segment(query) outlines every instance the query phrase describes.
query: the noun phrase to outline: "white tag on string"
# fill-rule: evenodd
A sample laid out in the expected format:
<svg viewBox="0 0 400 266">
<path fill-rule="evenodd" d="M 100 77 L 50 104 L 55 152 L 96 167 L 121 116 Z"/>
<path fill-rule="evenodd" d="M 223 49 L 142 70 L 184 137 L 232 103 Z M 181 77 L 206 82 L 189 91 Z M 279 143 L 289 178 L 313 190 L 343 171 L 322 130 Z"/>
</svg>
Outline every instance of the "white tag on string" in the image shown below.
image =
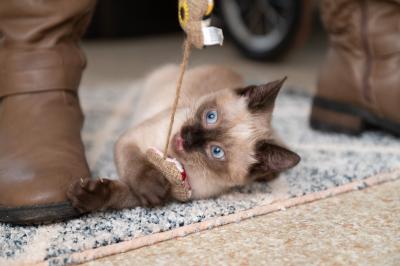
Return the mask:
<svg viewBox="0 0 400 266">
<path fill-rule="evenodd" d="M 218 44 L 222 46 L 224 38 L 222 29 L 211 26 L 211 27 L 202 27 L 204 45 L 207 46 L 217 45 Z"/>
</svg>

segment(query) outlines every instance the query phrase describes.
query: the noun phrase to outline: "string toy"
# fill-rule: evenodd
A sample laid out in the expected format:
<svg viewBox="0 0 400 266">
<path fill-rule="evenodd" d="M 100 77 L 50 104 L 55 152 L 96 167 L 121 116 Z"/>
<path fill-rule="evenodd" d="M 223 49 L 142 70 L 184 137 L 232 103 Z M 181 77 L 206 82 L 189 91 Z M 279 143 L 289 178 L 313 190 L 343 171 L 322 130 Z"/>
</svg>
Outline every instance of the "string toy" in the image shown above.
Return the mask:
<svg viewBox="0 0 400 266">
<path fill-rule="evenodd" d="M 186 37 L 183 44 L 183 58 L 180 67 L 176 88 L 175 96 L 170 116 L 170 121 L 166 138 L 166 143 L 163 152 L 153 148 L 148 149 L 146 153 L 147 159 L 151 163 L 164 175 L 171 185 L 171 194 L 173 198 L 182 202 L 190 200 L 191 196 L 191 188 L 188 181 L 188 177 L 183 166 L 180 162 L 173 158 L 168 157 L 168 150 L 175 116 L 179 102 L 184 75 L 188 64 L 192 45 L 198 49 L 217 44 L 222 45 L 223 41 L 223 34 L 221 29 L 210 26 L 210 16 L 214 7 L 214 0 L 178 0 L 178 16 L 180 25 L 186 34 Z"/>
</svg>

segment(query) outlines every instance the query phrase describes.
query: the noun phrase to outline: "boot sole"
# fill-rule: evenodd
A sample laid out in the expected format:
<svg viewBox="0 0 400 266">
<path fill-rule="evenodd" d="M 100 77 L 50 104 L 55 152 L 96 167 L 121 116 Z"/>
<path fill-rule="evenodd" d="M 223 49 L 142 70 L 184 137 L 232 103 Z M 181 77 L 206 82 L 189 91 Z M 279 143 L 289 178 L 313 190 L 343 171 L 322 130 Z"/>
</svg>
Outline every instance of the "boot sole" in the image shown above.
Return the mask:
<svg viewBox="0 0 400 266">
<path fill-rule="evenodd" d="M 342 133 L 353 135 L 358 135 L 364 131 L 373 128 L 378 128 L 386 131 L 400 138 L 400 124 L 377 116 L 363 109 L 339 102 L 325 99 L 320 97 L 314 97 L 313 104 L 310 120 L 310 124 L 312 128 L 320 131 Z"/>
<path fill-rule="evenodd" d="M 19 225 L 27 225 L 46 224 L 61 221 L 79 216 L 80 214 L 73 208 L 69 202 L 64 202 L 62 203 L 52 204 L 35 206 L 13 207 L 0 207 L 0 222 L 1 222 Z"/>
</svg>

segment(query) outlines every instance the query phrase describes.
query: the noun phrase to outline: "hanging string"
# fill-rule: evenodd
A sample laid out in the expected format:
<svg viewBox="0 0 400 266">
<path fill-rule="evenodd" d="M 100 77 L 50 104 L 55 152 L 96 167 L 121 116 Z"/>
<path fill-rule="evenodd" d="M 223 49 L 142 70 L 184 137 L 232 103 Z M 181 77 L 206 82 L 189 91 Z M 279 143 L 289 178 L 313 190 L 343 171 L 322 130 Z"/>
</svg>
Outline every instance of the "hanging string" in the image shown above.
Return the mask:
<svg viewBox="0 0 400 266">
<path fill-rule="evenodd" d="M 165 145 L 163 159 L 166 159 L 170 141 L 172 130 L 174 124 L 175 116 L 179 102 L 183 80 L 184 74 L 189 60 L 191 48 L 191 44 L 187 37 L 186 38 L 183 45 L 183 58 L 180 66 L 180 70 L 178 79 L 175 93 L 175 97 L 170 116 L 170 120 L 169 125 L 168 132 Z"/>
</svg>

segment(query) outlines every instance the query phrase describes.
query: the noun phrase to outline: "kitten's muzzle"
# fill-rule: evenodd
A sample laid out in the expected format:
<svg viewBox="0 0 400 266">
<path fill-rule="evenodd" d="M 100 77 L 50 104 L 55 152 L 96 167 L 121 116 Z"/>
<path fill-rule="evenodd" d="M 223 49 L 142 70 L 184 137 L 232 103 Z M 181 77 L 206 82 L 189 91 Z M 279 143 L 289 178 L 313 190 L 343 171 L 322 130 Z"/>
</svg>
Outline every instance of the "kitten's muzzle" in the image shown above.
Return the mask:
<svg viewBox="0 0 400 266">
<path fill-rule="evenodd" d="M 181 135 L 183 140 L 183 147 L 185 151 L 190 151 L 196 149 L 201 148 L 205 145 L 206 141 L 205 137 L 206 133 L 204 129 L 199 125 L 195 125 L 191 126 L 184 126 L 181 131 Z"/>
</svg>

